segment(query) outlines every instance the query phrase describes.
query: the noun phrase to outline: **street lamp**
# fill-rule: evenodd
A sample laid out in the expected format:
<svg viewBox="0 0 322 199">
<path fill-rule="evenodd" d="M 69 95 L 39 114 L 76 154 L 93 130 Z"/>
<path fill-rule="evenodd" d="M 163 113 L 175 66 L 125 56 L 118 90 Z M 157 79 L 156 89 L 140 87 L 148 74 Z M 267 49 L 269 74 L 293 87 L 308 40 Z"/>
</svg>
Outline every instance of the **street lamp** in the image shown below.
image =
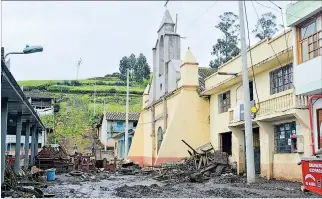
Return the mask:
<svg viewBox="0 0 322 199">
<path fill-rule="evenodd" d="M 7 53 L 4 57 L 5 60 L 7 56 L 11 54 L 30 54 L 34 53 L 41 52 L 43 51 L 43 47 L 41 46 L 32 46 L 26 45 L 26 46 L 23 50 L 23 52 L 11 52 Z"/>
<path fill-rule="evenodd" d="M 238 76 L 238 73 L 230 72 L 218 72 L 218 75 L 229 75 Z"/>
</svg>

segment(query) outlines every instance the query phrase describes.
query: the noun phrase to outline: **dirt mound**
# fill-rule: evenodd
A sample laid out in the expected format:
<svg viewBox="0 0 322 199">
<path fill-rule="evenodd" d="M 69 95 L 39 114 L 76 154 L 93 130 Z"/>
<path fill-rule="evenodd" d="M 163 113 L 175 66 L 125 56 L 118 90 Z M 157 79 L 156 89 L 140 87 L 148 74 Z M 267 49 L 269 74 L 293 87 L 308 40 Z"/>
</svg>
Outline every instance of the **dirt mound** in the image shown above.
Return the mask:
<svg viewBox="0 0 322 199">
<path fill-rule="evenodd" d="M 156 197 L 159 195 L 161 188 L 161 187 L 156 184 L 153 184 L 149 186 L 141 185 L 128 186 L 126 185 L 116 188 L 115 190 L 118 197 L 127 198 L 138 198 L 151 196 Z"/>
</svg>

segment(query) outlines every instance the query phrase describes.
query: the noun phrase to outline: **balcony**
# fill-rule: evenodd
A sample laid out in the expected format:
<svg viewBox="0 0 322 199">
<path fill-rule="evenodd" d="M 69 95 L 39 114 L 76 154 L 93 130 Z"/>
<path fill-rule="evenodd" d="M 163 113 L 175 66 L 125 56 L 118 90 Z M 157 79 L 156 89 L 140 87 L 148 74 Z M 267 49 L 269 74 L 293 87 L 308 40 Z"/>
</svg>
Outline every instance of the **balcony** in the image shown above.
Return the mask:
<svg viewBox="0 0 322 199">
<path fill-rule="evenodd" d="M 297 96 L 295 95 L 293 90 L 290 90 L 280 95 L 276 96 L 264 101 L 260 102 L 258 107 L 259 107 L 255 120 L 260 120 L 265 119 L 272 118 L 293 113 L 294 109 L 304 109 L 308 108 L 308 96 L 299 95 Z M 241 123 L 244 121 L 238 121 L 234 120 L 234 110 L 230 108 L 229 113 L 229 120 L 231 125 L 237 123 Z"/>
<path fill-rule="evenodd" d="M 294 85 L 296 89 L 296 94 L 299 95 L 309 95 L 322 93 L 322 75 L 321 77 L 322 71 L 322 53 L 321 55 L 305 62 L 295 66 L 294 73 Z M 321 47 L 321 53 L 322 51 L 322 45 Z M 322 36 L 322 31 L 321 34 Z"/>
<path fill-rule="evenodd" d="M 117 132 L 117 133 L 121 132 L 125 132 L 125 127 L 123 126 L 112 126 L 112 132 Z"/>
</svg>

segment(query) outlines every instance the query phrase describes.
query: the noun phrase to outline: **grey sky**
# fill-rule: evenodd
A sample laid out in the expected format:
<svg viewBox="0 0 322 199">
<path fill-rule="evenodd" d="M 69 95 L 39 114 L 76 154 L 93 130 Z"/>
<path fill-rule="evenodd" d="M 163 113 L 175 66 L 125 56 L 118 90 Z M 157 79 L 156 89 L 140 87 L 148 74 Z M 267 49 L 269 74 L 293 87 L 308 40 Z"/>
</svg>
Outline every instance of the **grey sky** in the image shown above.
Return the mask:
<svg viewBox="0 0 322 199">
<path fill-rule="evenodd" d="M 11 71 L 17 80 L 66 79 L 75 79 L 77 62 L 81 56 L 83 60 L 79 73 L 79 79 L 103 75 L 118 71 L 119 61 L 123 56 L 142 53 L 146 56 L 152 68 L 152 48 L 156 42 L 158 30 L 165 10 L 164 5 L 165 1 L 135 1 L 129 2 L 121 1 L 117 2 L 109 1 L 93 2 L 87 1 L 75 2 L 48 2 L 44 1 L 36 2 L 27 1 L 25 2 L 2 2 L 2 44 L 5 48 L 6 52 L 22 50 L 26 44 L 33 45 L 42 45 L 45 50 L 41 53 L 26 55 L 11 55 Z M 201 66 L 208 66 L 211 57 L 212 46 L 221 35 L 215 26 L 219 20 L 218 16 L 224 12 L 231 11 L 238 15 L 238 3 L 234 1 L 170 1 L 167 6 L 175 22 L 175 15 L 178 14 L 178 33 L 183 37 L 188 37 L 181 40 L 181 58 L 189 46 Z M 250 29 L 254 28 L 257 18 L 251 3 L 246 2 L 250 25 Z M 271 9 L 265 8 L 254 2 L 257 11 L 259 15 L 269 11 L 273 12 L 278 17 L 278 24 L 282 24 L 281 14 Z M 291 1 L 277 1 L 276 3 L 285 10 L 286 6 Z M 274 7 L 269 1 L 260 2 L 270 7 Z M 257 41 L 251 34 L 252 44 Z"/>
</svg>

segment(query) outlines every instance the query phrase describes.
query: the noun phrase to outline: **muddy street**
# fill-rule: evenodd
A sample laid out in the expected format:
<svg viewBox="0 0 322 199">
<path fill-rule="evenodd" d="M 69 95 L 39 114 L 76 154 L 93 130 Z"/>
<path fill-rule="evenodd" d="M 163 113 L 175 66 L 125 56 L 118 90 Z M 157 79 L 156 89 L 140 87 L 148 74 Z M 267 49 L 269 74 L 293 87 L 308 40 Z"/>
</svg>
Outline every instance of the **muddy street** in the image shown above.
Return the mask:
<svg viewBox="0 0 322 199">
<path fill-rule="evenodd" d="M 301 183 L 286 182 L 273 180 L 268 181 L 259 177 L 254 185 L 246 185 L 246 177 L 228 176 L 222 176 L 210 179 L 207 182 L 199 183 L 184 182 L 180 183 L 165 183 L 154 180 L 150 176 L 142 175 L 122 175 L 114 174 L 100 173 L 98 174 L 88 174 L 82 177 L 77 177 L 64 174 L 58 175 L 55 181 L 49 184 L 48 188 L 43 189 L 44 193 L 51 194 L 55 194 L 55 198 L 98 198 L 103 197 L 120 198 L 131 198 L 135 197 L 140 198 L 150 197 L 157 198 L 168 198 L 172 197 L 177 198 L 194 198 L 216 197 L 241 198 L 257 198 L 261 197 L 266 198 L 270 198 L 274 197 L 281 198 L 318 198 L 319 196 L 312 193 L 303 193 L 300 189 Z"/>
</svg>

